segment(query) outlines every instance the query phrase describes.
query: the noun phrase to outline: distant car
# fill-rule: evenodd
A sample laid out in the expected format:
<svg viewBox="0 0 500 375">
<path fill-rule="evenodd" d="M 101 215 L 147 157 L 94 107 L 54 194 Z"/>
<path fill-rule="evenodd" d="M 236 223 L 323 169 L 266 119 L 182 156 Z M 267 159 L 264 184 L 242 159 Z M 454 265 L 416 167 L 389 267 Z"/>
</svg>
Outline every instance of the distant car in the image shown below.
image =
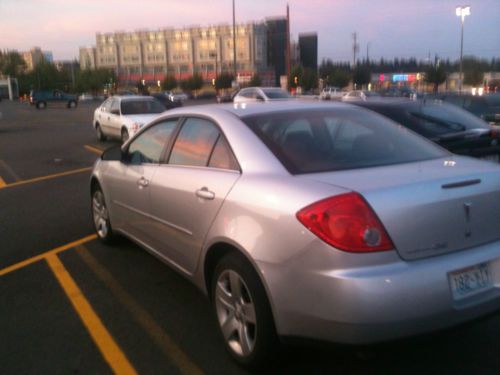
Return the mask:
<svg viewBox="0 0 500 375">
<path fill-rule="evenodd" d="M 460 95 L 456 94 L 441 94 L 437 96 L 437 98 L 460 107 L 468 111 L 481 118 L 485 121 L 491 124 L 500 125 L 500 93 L 490 93 L 492 94 L 478 95 L 464 94 Z"/>
<path fill-rule="evenodd" d="M 54 104 L 61 104 L 69 108 L 76 108 L 78 103 L 78 97 L 75 95 L 66 93 L 60 90 L 31 90 L 29 98 L 30 104 L 34 105 L 38 109 L 44 109 L 48 106 Z"/>
<path fill-rule="evenodd" d="M 189 96 L 185 93 L 181 91 L 165 91 L 165 95 L 167 95 L 171 101 L 178 102 L 183 102 L 189 99 Z"/>
<path fill-rule="evenodd" d="M 153 93 L 155 94 L 151 94 L 151 96 L 158 100 L 167 110 L 170 109 L 179 107 L 183 105 L 181 101 L 175 101 L 171 100 L 169 96 L 164 93 Z"/>
<path fill-rule="evenodd" d="M 216 99 L 216 93 L 213 91 L 201 91 L 203 92 L 199 92 L 195 97 L 195 99 Z"/>
<path fill-rule="evenodd" d="M 407 98 L 416 99 L 422 96 L 421 94 L 420 94 L 415 90 L 410 87 L 406 86 L 392 86 L 388 88 L 379 93 L 385 97 L 403 97 Z"/>
<path fill-rule="evenodd" d="M 446 148 L 453 153 L 481 158 L 499 162 L 500 158 L 500 127 L 494 127 L 466 111 L 453 105 L 436 100 L 420 100 L 394 99 L 388 98 L 383 100 L 371 101 L 360 101 L 352 103 L 379 113 Z"/>
<path fill-rule="evenodd" d="M 345 93 L 346 92 L 336 87 L 329 87 L 329 86 L 324 88 L 323 89 L 320 94 L 320 99 L 323 100 L 340 100 L 341 98 Z"/>
<path fill-rule="evenodd" d="M 220 103 L 224 103 L 233 102 L 235 95 L 239 92 L 236 90 L 232 92 L 223 92 L 218 95 L 217 96 L 217 102 Z"/>
<path fill-rule="evenodd" d="M 156 99 L 149 96 L 136 96 L 128 95 L 126 96 L 112 96 L 105 101 L 94 111 L 93 126 L 100 141 L 104 141 L 107 137 L 121 139 L 122 143 L 126 142 L 130 136 L 133 136 L 145 124 L 157 117 L 158 114 L 163 112 L 167 109 Z"/>
<path fill-rule="evenodd" d="M 248 87 L 240 90 L 235 96 L 233 100 L 234 103 L 261 102 L 266 102 L 288 100 L 293 99 L 288 92 L 280 88 L 276 87 Z"/>
<path fill-rule="evenodd" d="M 341 100 L 344 101 L 350 102 L 351 101 L 364 101 L 369 100 L 375 98 L 379 98 L 382 96 L 376 92 L 372 91 L 364 90 L 354 90 L 348 92 L 343 96 L 342 96 Z"/>
<path fill-rule="evenodd" d="M 96 100 L 96 97 L 94 95 L 87 93 L 82 93 L 78 98 L 79 101 L 89 101 Z"/>
<path fill-rule="evenodd" d="M 359 107 L 340 103 L 277 101 L 262 106 L 258 103 L 192 106 L 166 111 L 121 147 L 109 148 L 94 165 L 89 186 L 93 222 L 97 236 L 103 243 L 111 243 L 115 234 L 125 235 L 195 284 L 210 299 L 221 338 L 231 356 L 241 364 L 256 367 L 276 358 L 281 338 L 305 338 L 352 344 L 367 344 L 435 331 L 497 312 L 500 307 L 500 165 L 455 155 L 383 117 Z M 181 297 L 177 302 L 186 312 L 194 305 Z M 114 257 L 125 256 L 121 251 L 113 252 Z M 139 272 L 132 267 L 126 272 Z"/>
</svg>

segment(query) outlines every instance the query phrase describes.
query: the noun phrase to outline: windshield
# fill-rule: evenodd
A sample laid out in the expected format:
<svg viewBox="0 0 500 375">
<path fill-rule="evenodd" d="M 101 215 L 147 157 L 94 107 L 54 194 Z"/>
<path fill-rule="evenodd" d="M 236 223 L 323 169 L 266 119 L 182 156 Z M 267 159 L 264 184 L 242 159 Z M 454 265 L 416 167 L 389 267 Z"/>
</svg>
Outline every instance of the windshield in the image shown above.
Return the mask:
<svg viewBox="0 0 500 375">
<path fill-rule="evenodd" d="M 468 131 L 474 129 L 490 129 L 489 125 L 482 120 L 466 111 L 456 106 L 440 102 L 435 102 L 431 103 L 424 103 L 416 110 L 409 113 L 419 119 L 425 128 L 426 132 L 429 136 L 439 136 L 452 133 Z"/>
<path fill-rule="evenodd" d="M 281 89 L 263 89 L 263 91 L 268 98 L 273 99 L 287 99 L 292 97 L 285 91 Z"/>
<path fill-rule="evenodd" d="M 156 100 L 125 100 L 121 102 L 121 113 L 124 115 L 147 114 L 152 114 L 161 113 L 165 111 L 165 107 L 160 103 Z"/>
<path fill-rule="evenodd" d="M 405 128 L 383 117 L 367 111 L 350 109 L 336 110 L 313 109 L 309 110 L 291 111 L 245 117 L 243 120 L 269 148 L 288 170 L 295 174 L 361 168 L 404 163 L 438 158 L 447 155 L 446 151 L 412 133 Z"/>
</svg>

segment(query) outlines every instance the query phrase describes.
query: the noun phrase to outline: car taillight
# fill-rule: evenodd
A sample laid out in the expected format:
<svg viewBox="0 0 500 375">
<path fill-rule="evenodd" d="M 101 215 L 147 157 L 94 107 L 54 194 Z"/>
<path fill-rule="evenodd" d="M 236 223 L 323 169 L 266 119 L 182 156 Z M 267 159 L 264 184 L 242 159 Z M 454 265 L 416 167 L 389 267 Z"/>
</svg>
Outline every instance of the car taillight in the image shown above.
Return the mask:
<svg viewBox="0 0 500 375">
<path fill-rule="evenodd" d="M 371 252 L 391 250 L 394 246 L 385 229 L 373 210 L 365 200 L 358 193 L 347 193 L 319 201 L 300 210 L 296 215 L 299 221 L 322 240 L 338 249 L 350 252 Z"/>
</svg>

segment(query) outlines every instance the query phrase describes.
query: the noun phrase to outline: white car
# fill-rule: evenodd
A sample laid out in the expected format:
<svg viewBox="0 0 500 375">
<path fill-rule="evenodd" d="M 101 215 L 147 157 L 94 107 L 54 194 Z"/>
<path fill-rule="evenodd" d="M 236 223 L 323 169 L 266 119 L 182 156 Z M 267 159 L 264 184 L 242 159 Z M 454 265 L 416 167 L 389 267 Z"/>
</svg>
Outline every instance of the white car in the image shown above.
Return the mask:
<svg viewBox="0 0 500 375">
<path fill-rule="evenodd" d="M 345 93 L 346 92 L 336 87 L 330 87 L 328 86 L 323 89 L 320 95 L 320 99 L 325 100 L 340 100 L 341 98 Z"/>
<path fill-rule="evenodd" d="M 276 87 L 248 87 L 240 90 L 236 95 L 233 100 L 234 103 L 263 102 L 267 102 L 292 99 L 288 92 L 280 88 Z"/>
<path fill-rule="evenodd" d="M 346 93 L 341 99 L 343 101 L 364 101 L 376 98 L 380 98 L 382 96 L 376 92 L 372 91 L 360 90 L 354 90 Z"/>
<path fill-rule="evenodd" d="M 147 123 L 156 118 L 158 114 L 164 112 L 165 108 L 159 101 L 152 97 L 146 96 L 136 96 L 112 96 L 102 103 L 94 112 L 93 126 L 100 141 L 104 141 L 107 137 L 120 139 L 124 143 Z"/>
<path fill-rule="evenodd" d="M 166 91 L 165 94 L 172 102 L 183 102 L 188 99 L 188 95 L 185 93 L 181 91 Z"/>
</svg>

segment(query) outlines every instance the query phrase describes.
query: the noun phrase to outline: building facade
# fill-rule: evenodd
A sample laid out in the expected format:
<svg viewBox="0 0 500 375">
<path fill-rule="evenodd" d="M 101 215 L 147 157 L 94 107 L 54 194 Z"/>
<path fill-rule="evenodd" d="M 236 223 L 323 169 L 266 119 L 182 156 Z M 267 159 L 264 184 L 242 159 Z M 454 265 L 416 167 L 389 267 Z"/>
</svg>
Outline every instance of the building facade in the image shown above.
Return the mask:
<svg viewBox="0 0 500 375">
<path fill-rule="evenodd" d="M 299 50 L 300 60 L 303 67 L 312 69 L 317 71 L 318 67 L 318 37 L 317 33 L 304 33 L 299 35 L 298 42 L 299 46 Z"/>
<path fill-rule="evenodd" d="M 29 50 L 30 51 L 22 52 L 20 53 L 22 57 L 26 63 L 26 71 L 32 71 L 40 62 L 45 61 L 45 55 L 50 53 L 50 56 L 52 56 L 52 52 L 45 52 L 40 49 L 40 47 L 34 47 Z"/>
<path fill-rule="evenodd" d="M 98 33 L 96 37 L 96 46 L 80 48 L 80 63 L 81 69 L 107 68 L 115 71 L 119 80 L 123 84 L 133 85 L 140 80 L 144 80 L 150 85 L 162 80 L 168 75 L 173 75 L 179 80 L 185 79 L 196 73 L 202 76 L 206 81 L 210 81 L 222 72 L 233 73 L 233 26 L 228 24 L 203 27 L 194 27 L 178 29 L 142 30 L 132 32 Z M 268 62 L 268 25 L 264 22 L 236 25 L 236 42 L 237 80 L 241 83 L 249 81 L 254 74 L 258 74 L 265 83 L 274 81 L 274 69 Z"/>
</svg>

